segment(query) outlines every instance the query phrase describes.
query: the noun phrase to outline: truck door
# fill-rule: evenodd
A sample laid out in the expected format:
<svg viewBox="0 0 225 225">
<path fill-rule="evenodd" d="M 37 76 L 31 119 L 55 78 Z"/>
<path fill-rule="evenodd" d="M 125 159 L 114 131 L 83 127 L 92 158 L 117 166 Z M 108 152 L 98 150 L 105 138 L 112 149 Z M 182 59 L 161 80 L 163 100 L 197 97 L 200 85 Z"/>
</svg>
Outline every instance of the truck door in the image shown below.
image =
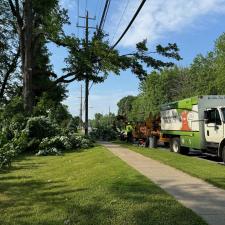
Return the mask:
<svg viewBox="0 0 225 225">
<path fill-rule="evenodd" d="M 223 138 L 224 134 L 223 136 L 224 131 L 223 130 L 223 126 L 219 111 L 215 108 L 211 109 L 210 109 L 206 111 L 205 112 L 205 121 L 204 125 L 205 135 L 206 141 L 209 143 L 220 143 L 220 142 Z"/>
</svg>

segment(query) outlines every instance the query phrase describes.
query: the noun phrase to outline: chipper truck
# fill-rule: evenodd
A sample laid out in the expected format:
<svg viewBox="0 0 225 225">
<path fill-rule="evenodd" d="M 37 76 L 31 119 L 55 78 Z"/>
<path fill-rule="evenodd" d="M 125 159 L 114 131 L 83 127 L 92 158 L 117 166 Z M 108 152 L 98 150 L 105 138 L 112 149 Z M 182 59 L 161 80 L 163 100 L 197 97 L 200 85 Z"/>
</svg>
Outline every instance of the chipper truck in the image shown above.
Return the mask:
<svg viewBox="0 0 225 225">
<path fill-rule="evenodd" d="M 162 105 L 160 114 L 161 116 L 161 136 L 170 140 L 170 145 L 171 151 L 184 154 L 188 152 L 190 148 L 200 150 L 204 153 L 211 154 L 220 157 L 225 163 L 225 95 L 208 95 L 206 96 L 200 96 L 189 98 L 175 102 L 170 103 Z"/>
</svg>

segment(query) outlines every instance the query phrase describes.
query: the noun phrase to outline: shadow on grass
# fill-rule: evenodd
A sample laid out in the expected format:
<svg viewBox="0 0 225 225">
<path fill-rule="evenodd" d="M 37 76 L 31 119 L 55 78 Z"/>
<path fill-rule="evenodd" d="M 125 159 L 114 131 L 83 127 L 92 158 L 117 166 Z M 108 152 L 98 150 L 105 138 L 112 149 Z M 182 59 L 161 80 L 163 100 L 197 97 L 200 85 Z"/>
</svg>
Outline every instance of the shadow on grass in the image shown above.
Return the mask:
<svg viewBox="0 0 225 225">
<path fill-rule="evenodd" d="M 184 207 L 180 204 L 172 197 L 165 192 L 157 186 L 147 180 L 143 180 L 143 176 L 136 176 L 136 181 L 130 180 L 121 180 L 112 184 L 110 190 L 118 199 L 122 199 L 126 200 L 128 205 L 136 205 L 135 209 L 131 212 L 130 216 L 133 217 L 134 224 L 148 225 L 153 224 L 176 225 L 184 225 L 199 224 L 197 225 L 205 224 L 201 218 L 196 215 L 190 210 Z M 142 205 L 142 207 L 138 206 Z"/>
</svg>

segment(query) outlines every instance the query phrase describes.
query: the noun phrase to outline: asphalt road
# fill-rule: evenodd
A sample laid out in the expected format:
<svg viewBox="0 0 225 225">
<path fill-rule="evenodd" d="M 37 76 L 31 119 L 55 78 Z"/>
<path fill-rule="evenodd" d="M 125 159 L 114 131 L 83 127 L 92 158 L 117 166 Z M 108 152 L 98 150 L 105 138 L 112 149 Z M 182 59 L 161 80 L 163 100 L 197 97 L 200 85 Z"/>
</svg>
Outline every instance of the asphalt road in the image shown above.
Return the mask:
<svg viewBox="0 0 225 225">
<path fill-rule="evenodd" d="M 188 156 L 197 158 L 203 160 L 208 160 L 210 162 L 218 164 L 225 166 L 225 165 L 222 161 L 222 160 L 215 156 L 204 154 L 200 151 L 198 150 L 190 149 L 190 151 L 188 155 Z M 164 146 L 163 144 L 159 144 L 157 149 L 159 150 L 166 151 L 170 151 L 170 149 L 169 148 Z"/>
</svg>

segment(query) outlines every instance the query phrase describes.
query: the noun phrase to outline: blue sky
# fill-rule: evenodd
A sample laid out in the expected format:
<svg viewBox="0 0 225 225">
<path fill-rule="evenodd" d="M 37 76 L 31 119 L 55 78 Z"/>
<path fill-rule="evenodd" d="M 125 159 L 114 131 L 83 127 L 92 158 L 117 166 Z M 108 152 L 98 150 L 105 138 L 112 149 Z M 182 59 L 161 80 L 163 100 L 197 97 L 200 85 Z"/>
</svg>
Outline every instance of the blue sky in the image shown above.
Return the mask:
<svg viewBox="0 0 225 225">
<path fill-rule="evenodd" d="M 197 54 L 204 54 L 213 49 L 215 40 L 225 31 L 225 0 L 172 0 L 168 1 L 162 0 L 147 0 L 146 4 L 130 30 L 117 48 L 123 52 L 131 52 L 137 42 L 147 38 L 150 50 L 157 44 L 177 43 L 180 49 L 180 53 L 183 58 L 177 65 L 184 66 L 189 65 Z M 92 118 L 96 112 L 104 113 L 108 113 L 109 109 L 113 112 L 117 112 L 116 102 L 123 97 L 129 95 L 136 95 L 138 92 L 139 81 L 130 71 L 122 72 L 120 76 L 110 75 L 106 81 L 102 84 L 94 85 L 90 92 L 90 117 Z M 114 43 L 127 25 L 135 11 L 140 3 L 140 0 L 111 0 L 108 16 L 105 23 L 105 30 L 109 35 L 110 42 Z M 83 38 L 83 30 L 76 28 L 78 9 L 78 0 L 60 0 L 62 6 L 69 10 L 71 25 L 65 27 L 65 32 L 76 34 Z M 86 1 L 90 16 L 96 16 L 96 21 L 92 21 L 91 25 L 96 26 L 99 20 L 105 0 L 80 0 L 79 12 L 81 16 L 85 13 Z M 64 103 L 68 105 L 70 112 L 74 115 L 79 115 L 80 87 L 82 83 L 74 82 L 68 86 L 69 91 L 68 98 Z M 65 66 L 64 59 L 67 54 L 65 49 L 59 48 L 50 43 L 49 48 L 52 54 L 51 59 L 55 72 L 60 75 L 62 73 L 61 69 Z M 84 21 L 80 19 L 78 24 L 83 25 Z"/>
</svg>

